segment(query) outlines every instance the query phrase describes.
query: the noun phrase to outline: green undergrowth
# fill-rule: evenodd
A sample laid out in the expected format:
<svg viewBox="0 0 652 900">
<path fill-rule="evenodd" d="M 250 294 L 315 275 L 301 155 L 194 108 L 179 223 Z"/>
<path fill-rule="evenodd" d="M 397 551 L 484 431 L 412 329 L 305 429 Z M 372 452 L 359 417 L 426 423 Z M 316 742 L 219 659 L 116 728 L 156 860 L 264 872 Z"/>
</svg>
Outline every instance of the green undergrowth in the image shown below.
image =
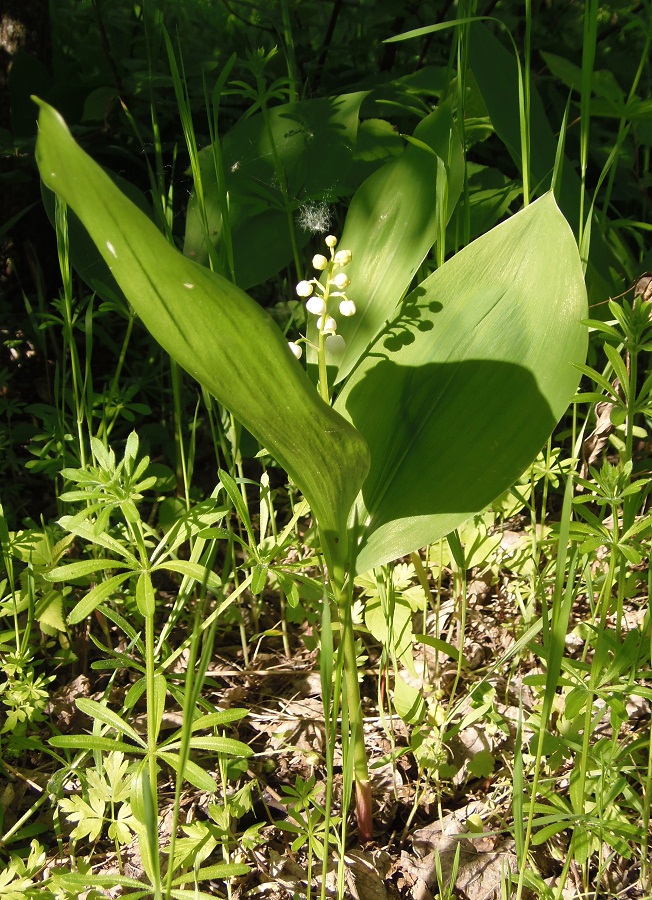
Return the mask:
<svg viewBox="0 0 652 900">
<path fill-rule="evenodd" d="M 6 305 L 0 392 L 0 898 L 135 897 L 364 896 L 364 873 L 390 896 L 478 897 L 476 857 L 484 868 L 483 897 L 652 898 L 652 802 L 650 556 L 652 281 L 649 276 L 650 16 L 646 5 L 588 3 L 553 15 L 546 5 L 459 3 L 443 22 L 435 2 L 396 20 L 393 5 L 160 3 L 61 3 L 51 8 L 54 54 L 49 88 L 35 58 L 16 61 L 12 133 L 3 134 L 2 155 L 34 158 L 35 93 L 41 105 L 38 157 L 57 268 L 41 263 L 40 289 L 21 286 L 21 309 Z M 177 279 L 205 301 L 201 309 L 180 293 Z"/>
</svg>

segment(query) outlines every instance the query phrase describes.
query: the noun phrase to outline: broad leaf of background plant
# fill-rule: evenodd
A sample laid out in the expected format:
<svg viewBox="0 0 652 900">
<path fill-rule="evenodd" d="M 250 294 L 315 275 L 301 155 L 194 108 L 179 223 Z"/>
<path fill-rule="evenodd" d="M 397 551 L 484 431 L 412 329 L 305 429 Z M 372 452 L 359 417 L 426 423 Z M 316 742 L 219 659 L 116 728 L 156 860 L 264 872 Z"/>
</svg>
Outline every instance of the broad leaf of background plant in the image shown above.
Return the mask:
<svg viewBox="0 0 652 900">
<path fill-rule="evenodd" d="M 271 277 L 291 261 L 293 255 L 287 216 L 276 176 L 270 133 L 287 181 L 289 201 L 298 213 L 301 204 L 337 198 L 344 189 L 357 134 L 359 107 L 365 96 L 365 91 L 336 97 L 281 105 L 268 110 L 269 132 L 261 113 L 238 122 L 223 139 L 222 147 L 236 277 L 239 286 L 246 289 Z M 216 178 L 213 151 L 210 145 L 199 153 L 209 230 L 214 246 L 218 246 L 222 230 L 221 200 Z M 196 195 L 189 201 L 184 247 L 185 254 L 207 266 L 209 257 Z M 297 236 L 300 247 L 309 240 L 310 229 L 301 229 L 299 216 Z"/>
<path fill-rule="evenodd" d="M 40 101 L 37 159 L 43 181 L 75 211 L 110 267 L 113 276 L 151 333 L 175 360 L 225 405 L 280 462 L 304 493 L 319 520 L 327 545 L 327 554 L 344 530 L 347 515 L 368 467 L 368 454 L 363 438 L 320 399 L 273 321 L 249 296 L 229 282 L 182 255 L 169 244 L 156 226 L 117 189 L 97 164 L 74 142 L 61 116 L 51 107 Z"/>
<path fill-rule="evenodd" d="M 443 223 L 448 222 L 462 189 L 464 165 L 463 153 L 449 104 L 445 102 L 420 122 L 412 136 L 427 148 L 410 143 L 399 159 L 389 162 L 367 179 L 355 194 L 348 211 L 340 246 L 352 251 L 352 260 L 345 270 L 351 282 L 346 295 L 356 303 L 356 315 L 348 319 L 338 319 L 338 331 L 346 342 L 346 350 L 340 364 L 337 381 L 346 377 L 387 319 L 391 317 L 420 265 L 436 240 L 439 225 L 440 199 L 442 189 L 441 160 L 445 163 L 447 182 L 447 208 L 443 216 Z"/>
<path fill-rule="evenodd" d="M 470 28 L 469 63 L 496 132 L 505 145 L 516 165 L 520 168 L 521 164 L 517 66 L 514 58 L 483 24 L 475 22 Z M 558 141 L 549 122 L 539 93 L 534 85 L 531 89 L 530 108 L 531 149 L 530 164 L 532 182 L 538 193 L 550 189 Z M 622 268 L 599 229 L 594 227 L 592 235 L 587 282 L 591 297 L 601 301 L 622 289 L 616 289 L 611 269 L 618 271 Z M 558 194 L 559 205 L 577 235 L 579 224 L 581 187 L 580 178 L 570 162 L 565 159 Z"/>
<path fill-rule="evenodd" d="M 361 572 L 439 539 L 492 501 L 516 479 L 536 455 L 573 396 L 579 378 L 573 364 L 584 360 L 587 342 L 586 329 L 578 323 L 586 314 L 586 295 L 578 251 L 571 231 L 550 193 L 459 252 L 410 294 L 393 323 L 380 335 L 339 396 L 335 406 L 364 434 L 371 452 L 371 469 L 362 489 L 358 520 L 364 528 L 357 567 Z"/>
</svg>

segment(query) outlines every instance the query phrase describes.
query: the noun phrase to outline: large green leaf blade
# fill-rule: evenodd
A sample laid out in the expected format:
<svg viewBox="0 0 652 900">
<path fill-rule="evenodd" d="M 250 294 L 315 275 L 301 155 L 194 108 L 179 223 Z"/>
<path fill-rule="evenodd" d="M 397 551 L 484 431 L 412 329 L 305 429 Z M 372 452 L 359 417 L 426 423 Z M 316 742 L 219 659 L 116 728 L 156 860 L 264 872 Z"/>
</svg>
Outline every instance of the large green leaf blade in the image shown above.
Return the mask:
<svg viewBox="0 0 652 900">
<path fill-rule="evenodd" d="M 336 405 L 366 437 L 371 453 L 371 468 L 362 490 L 357 519 L 364 528 L 358 559 L 359 571 L 403 555 L 445 535 L 504 491 L 531 462 L 572 398 L 579 378 L 573 365 L 585 357 L 587 338 L 580 321 L 586 314 L 586 295 L 577 248 L 569 227 L 550 193 L 464 249 L 440 268 L 407 297 L 403 309 L 350 378 Z"/>
<path fill-rule="evenodd" d="M 245 292 L 173 249 L 153 223 L 118 190 L 97 164 L 75 143 L 59 113 L 41 100 L 36 158 L 45 184 L 60 195 L 75 212 L 95 242 L 115 278 L 149 331 L 172 357 L 227 407 L 276 458 L 304 493 L 320 523 L 328 555 L 343 557 L 345 541 L 338 542 L 345 529 L 346 518 L 368 467 L 368 454 L 363 438 L 320 399 L 271 318 Z"/>
<path fill-rule="evenodd" d="M 445 164 L 447 183 L 447 208 L 442 218 L 447 223 L 461 193 L 464 167 L 463 153 L 449 103 L 444 103 L 418 124 L 413 137 L 422 144 L 410 143 L 399 158 L 386 164 L 363 183 L 354 196 L 348 212 L 340 246 L 352 252 L 352 259 L 345 271 L 351 282 L 346 294 L 356 305 L 356 315 L 348 319 L 338 319 L 338 332 L 346 342 L 346 350 L 339 364 L 338 380 L 342 380 L 353 368 L 385 322 L 392 316 L 419 267 L 436 240 L 439 225 L 438 194 L 442 189 L 441 160 Z"/>
</svg>

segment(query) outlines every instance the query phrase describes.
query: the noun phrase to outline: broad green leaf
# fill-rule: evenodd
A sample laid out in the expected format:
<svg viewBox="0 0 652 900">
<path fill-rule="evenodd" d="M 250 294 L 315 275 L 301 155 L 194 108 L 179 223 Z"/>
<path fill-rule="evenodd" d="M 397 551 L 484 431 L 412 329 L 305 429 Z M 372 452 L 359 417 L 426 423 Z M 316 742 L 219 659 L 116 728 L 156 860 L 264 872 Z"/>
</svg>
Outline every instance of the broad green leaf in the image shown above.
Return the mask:
<svg viewBox="0 0 652 900">
<path fill-rule="evenodd" d="M 586 314 L 586 296 L 578 251 L 569 227 L 550 193 L 459 252 L 411 293 L 395 318 L 348 381 L 335 406 L 364 434 L 371 452 L 371 469 L 363 487 L 357 516 L 363 530 L 357 566 L 359 572 L 408 553 L 446 535 L 504 491 L 529 466 L 573 396 L 579 377 L 574 365 L 586 356 L 587 335 L 580 321 Z M 430 330 L 419 330 L 423 323 L 430 323 Z"/>
<path fill-rule="evenodd" d="M 261 113 L 240 121 L 223 137 L 221 146 L 229 204 L 229 214 L 237 285 L 246 289 L 274 275 L 293 259 L 293 250 L 285 201 L 278 182 L 277 163 L 283 172 L 292 213 L 298 211 L 296 234 L 299 244 L 306 244 L 311 230 L 301 228 L 301 205 L 322 201 L 325 196 L 335 198 L 342 193 L 357 135 L 359 107 L 366 93 L 360 92 L 338 97 L 304 101 L 272 107 L 267 114 L 267 122 Z M 222 230 L 221 206 L 212 147 L 208 146 L 199 155 L 207 221 L 211 242 L 218 247 Z M 209 257 L 197 196 L 193 194 L 189 202 L 184 247 L 185 254 L 207 266 Z"/>
<path fill-rule="evenodd" d="M 125 564 L 135 569 L 139 567 L 139 561 L 130 550 L 114 538 L 103 532 L 96 532 L 90 522 L 85 519 L 80 519 L 80 515 L 85 516 L 89 510 L 82 510 L 80 514 L 73 516 L 62 516 L 58 521 L 62 528 L 75 534 L 87 541 L 99 545 L 125 559 Z"/>
<path fill-rule="evenodd" d="M 338 319 L 338 332 L 346 342 L 346 351 L 340 363 L 338 381 L 349 373 L 387 319 L 391 317 L 420 265 L 435 242 L 438 225 L 438 157 L 445 162 L 448 182 L 448 208 L 443 221 L 448 221 L 461 191 L 463 180 L 463 154 L 449 104 L 442 104 L 416 126 L 414 137 L 435 152 L 410 144 L 399 158 L 388 163 L 368 178 L 353 196 L 339 246 L 352 252 L 352 259 L 345 271 L 352 282 L 346 294 L 356 305 L 356 315 L 347 319 Z"/>
<path fill-rule="evenodd" d="M 417 634 L 414 639 L 419 643 L 422 643 L 432 647 L 444 653 L 457 662 L 460 656 L 460 651 L 447 641 L 427 635 Z"/>
<path fill-rule="evenodd" d="M 420 690 L 408 684 L 401 675 L 397 675 L 395 681 L 393 698 L 396 711 L 403 720 L 411 724 L 417 724 L 424 720 L 426 712 L 425 702 Z"/>
<path fill-rule="evenodd" d="M 591 93 L 598 97 L 601 101 L 591 103 L 591 113 L 623 117 L 627 115 L 626 98 L 613 73 L 607 70 L 593 70 L 590 75 Z M 582 83 L 582 69 L 557 54 L 542 51 L 541 55 L 552 74 L 568 87 L 580 92 Z"/>
<path fill-rule="evenodd" d="M 42 630 L 47 634 L 52 634 L 52 632 L 66 632 L 66 627 L 65 618 L 63 612 L 63 595 L 59 590 L 53 589 L 49 589 L 41 594 L 36 603 L 34 614 Z"/>
<path fill-rule="evenodd" d="M 408 602 L 400 597 L 395 598 L 391 616 L 388 615 L 379 598 L 371 598 L 365 605 L 364 621 L 371 634 L 399 660 L 409 668 L 413 668 L 412 653 L 413 636 L 412 623 L 412 611 Z"/>
<path fill-rule="evenodd" d="M 194 889 L 190 890 L 186 889 L 177 889 L 173 888 L 170 892 L 170 896 L 175 900 L 214 900 L 215 894 Z M 250 871 L 250 868 L 244 864 L 231 863 L 227 864 L 223 864 L 225 873 L 224 877 L 235 877 L 246 874 Z M 246 867 L 247 872 L 243 872 Z"/>
<path fill-rule="evenodd" d="M 147 217 L 120 192 L 92 159 L 75 143 L 59 113 L 40 100 L 39 131 L 36 153 L 42 179 L 75 211 L 100 250 L 119 285 L 151 333 L 174 359 L 224 404 L 277 459 L 306 496 L 320 524 L 328 562 L 343 566 L 346 518 L 368 467 L 368 451 L 360 435 L 319 397 L 273 321 L 245 292 L 176 251 Z"/>
</svg>

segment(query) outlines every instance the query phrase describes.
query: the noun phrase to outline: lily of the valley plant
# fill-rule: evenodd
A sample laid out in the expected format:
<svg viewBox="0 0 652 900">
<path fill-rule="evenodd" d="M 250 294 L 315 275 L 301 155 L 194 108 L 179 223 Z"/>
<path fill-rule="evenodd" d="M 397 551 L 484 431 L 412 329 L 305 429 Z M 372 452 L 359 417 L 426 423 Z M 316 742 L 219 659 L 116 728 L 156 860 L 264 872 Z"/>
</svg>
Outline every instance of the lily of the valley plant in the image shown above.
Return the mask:
<svg viewBox="0 0 652 900">
<path fill-rule="evenodd" d="M 350 606 L 353 575 L 407 554 L 446 535 L 510 486 L 536 455 L 574 394 L 586 347 L 586 293 L 576 241 L 550 192 L 461 250 L 406 295 L 417 271 L 446 226 L 462 192 L 464 159 L 450 106 L 445 103 L 421 121 L 402 155 L 379 168 L 354 195 L 337 252 L 333 235 L 326 239 L 331 258 L 318 254 L 312 261 L 322 280 L 306 279 L 297 288 L 310 313 L 305 341 L 311 373 L 316 362 L 318 390 L 298 359 L 299 343 L 291 347 L 272 319 L 237 285 L 177 252 L 151 220 L 115 186 L 110 177 L 75 143 L 58 112 L 41 102 L 37 158 L 43 182 L 80 218 L 121 290 L 156 340 L 272 453 L 304 494 L 317 521 L 332 594 L 339 606 L 349 722 L 354 748 L 359 835 L 363 840 L 371 837 L 371 792 L 364 747 Z M 285 122 L 297 113 L 298 104 L 283 109 Z M 241 283 L 252 283 L 244 271 Z"/>
</svg>

